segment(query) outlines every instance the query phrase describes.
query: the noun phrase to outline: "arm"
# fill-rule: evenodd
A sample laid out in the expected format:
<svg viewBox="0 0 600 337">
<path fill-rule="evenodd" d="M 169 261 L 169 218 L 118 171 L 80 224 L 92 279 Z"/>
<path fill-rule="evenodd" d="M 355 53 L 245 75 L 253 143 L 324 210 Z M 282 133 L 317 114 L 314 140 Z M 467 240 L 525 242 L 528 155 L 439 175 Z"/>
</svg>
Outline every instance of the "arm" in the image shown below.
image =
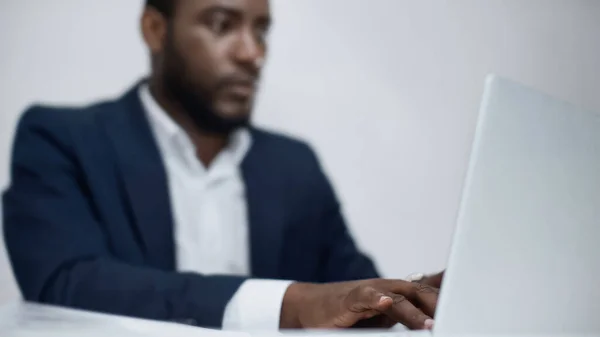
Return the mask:
<svg viewBox="0 0 600 337">
<path fill-rule="evenodd" d="M 302 204 L 302 212 L 306 212 L 305 224 L 319 233 L 320 239 L 320 263 L 318 277 L 313 281 L 326 282 L 372 278 L 377 278 L 377 273 L 371 261 L 357 249 L 347 229 L 340 212 L 338 204 L 328 180 L 322 171 L 315 155 L 308 146 L 304 145 L 298 150 L 290 151 L 301 168 L 296 176 L 302 178 L 300 190 L 309 191 L 305 194 L 307 202 Z M 296 303 L 299 297 L 301 302 L 305 296 L 306 285 L 302 284 L 283 281 L 274 281 L 250 280 L 245 283 L 236 294 L 228 306 L 223 324 L 224 328 L 238 330 L 271 330 L 276 329 L 278 325 L 284 328 L 299 327 L 285 318 L 295 317 L 294 308 L 304 305 Z"/>
<path fill-rule="evenodd" d="M 319 281 L 324 283 L 294 283 L 289 286 L 283 298 L 280 326 L 284 328 L 333 328 L 356 327 L 388 328 L 399 322 L 411 329 L 431 329 L 433 325 L 432 317 L 437 303 L 437 290 L 421 284 L 397 280 L 387 280 L 377 279 L 377 271 L 372 261 L 357 248 L 342 217 L 339 204 L 332 187 L 312 151 L 305 146 L 311 160 L 303 160 L 309 167 L 308 174 L 300 175 L 309 179 L 302 182 L 308 192 L 301 205 L 310 215 L 303 225 L 319 234 L 320 250 L 320 264 Z"/>
<path fill-rule="evenodd" d="M 144 318 L 194 323 L 203 326 L 219 327 L 222 323 L 223 313 L 228 302 L 245 279 L 237 277 L 219 276 L 206 277 L 201 275 L 177 273 L 130 265 L 119 261 L 114 257 L 103 233 L 100 220 L 95 213 L 75 157 L 68 129 L 58 121 L 60 116 L 44 109 L 34 108 L 26 113 L 19 124 L 14 145 L 11 173 L 11 184 L 3 198 L 5 240 L 17 281 L 26 300 Z"/>
</svg>

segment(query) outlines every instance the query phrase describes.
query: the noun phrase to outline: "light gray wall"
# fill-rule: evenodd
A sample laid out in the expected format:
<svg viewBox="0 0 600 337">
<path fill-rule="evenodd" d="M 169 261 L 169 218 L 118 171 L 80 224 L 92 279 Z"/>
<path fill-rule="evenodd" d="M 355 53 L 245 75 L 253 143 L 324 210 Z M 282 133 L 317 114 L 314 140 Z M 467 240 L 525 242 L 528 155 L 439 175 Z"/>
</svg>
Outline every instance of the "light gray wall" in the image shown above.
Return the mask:
<svg viewBox="0 0 600 337">
<path fill-rule="evenodd" d="M 309 140 L 316 148 L 339 194 L 352 230 L 360 245 L 374 256 L 385 275 L 400 278 L 411 272 L 439 270 L 445 265 L 485 74 L 492 71 L 524 82 L 588 108 L 600 111 L 600 2 L 593 0 L 412 0 L 275 0 L 274 5 L 275 27 L 271 40 L 271 54 L 256 115 L 256 123 L 295 134 Z M 141 1 L 105 0 L 5 0 L 0 3 L 0 186 L 6 186 L 9 154 L 15 122 L 25 106 L 34 101 L 82 103 L 119 94 L 145 73 L 147 65 L 145 52 L 137 29 Z M 17 292 L 5 256 L 0 253 L 0 302 L 16 298 Z"/>
</svg>

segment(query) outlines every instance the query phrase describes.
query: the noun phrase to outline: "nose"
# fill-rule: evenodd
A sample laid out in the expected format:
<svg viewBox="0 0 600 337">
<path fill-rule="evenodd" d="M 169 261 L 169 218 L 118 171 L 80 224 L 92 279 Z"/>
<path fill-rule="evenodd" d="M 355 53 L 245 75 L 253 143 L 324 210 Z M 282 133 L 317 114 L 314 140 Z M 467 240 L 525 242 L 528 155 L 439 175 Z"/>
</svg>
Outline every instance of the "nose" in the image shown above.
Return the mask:
<svg viewBox="0 0 600 337">
<path fill-rule="evenodd" d="M 235 50 L 235 60 L 242 65 L 250 68 L 254 72 L 258 71 L 262 66 L 264 61 L 265 53 L 264 43 L 263 43 L 251 32 L 243 32 L 238 39 Z"/>
</svg>

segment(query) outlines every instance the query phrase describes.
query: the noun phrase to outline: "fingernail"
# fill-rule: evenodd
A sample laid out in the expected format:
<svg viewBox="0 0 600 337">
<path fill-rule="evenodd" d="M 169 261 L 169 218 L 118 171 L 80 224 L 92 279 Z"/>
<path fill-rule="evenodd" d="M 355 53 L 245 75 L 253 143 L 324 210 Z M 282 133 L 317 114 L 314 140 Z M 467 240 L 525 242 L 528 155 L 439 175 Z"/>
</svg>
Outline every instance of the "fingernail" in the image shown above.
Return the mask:
<svg viewBox="0 0 600 337">
<path fill-rule="evenodd" d="M 425 329 L 432 329 L 434 325 L 435 321 L 432 319 L 426 319 L 424 323 Z"/>
<path fill-rule="evenodd" d="M 392 298 L 388 296 L 382 296 L 379 301 L 379 304 L 383 304 L 388 301 L 392 301 Z"/>
</svg>

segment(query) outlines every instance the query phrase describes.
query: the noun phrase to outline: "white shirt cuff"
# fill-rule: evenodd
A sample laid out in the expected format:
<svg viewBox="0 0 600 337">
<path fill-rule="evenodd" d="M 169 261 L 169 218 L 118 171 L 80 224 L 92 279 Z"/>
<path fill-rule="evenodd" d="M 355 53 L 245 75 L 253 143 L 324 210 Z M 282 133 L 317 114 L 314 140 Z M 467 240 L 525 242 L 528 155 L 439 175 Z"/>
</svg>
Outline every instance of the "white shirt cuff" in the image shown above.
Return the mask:
<svg viewBox="0 0 600 337">
<path fill-rule="evenodd" d="M 279 330 L 281 308 L 284 295 L 288 287 L 293 281 L 253 279 L 244 282 L 237 291 L 227 305 L 224 314 L 222 325 L 223 330 L 230 330 L 247 331 L 251 330 L 274 331 Z"/>
</svg>

